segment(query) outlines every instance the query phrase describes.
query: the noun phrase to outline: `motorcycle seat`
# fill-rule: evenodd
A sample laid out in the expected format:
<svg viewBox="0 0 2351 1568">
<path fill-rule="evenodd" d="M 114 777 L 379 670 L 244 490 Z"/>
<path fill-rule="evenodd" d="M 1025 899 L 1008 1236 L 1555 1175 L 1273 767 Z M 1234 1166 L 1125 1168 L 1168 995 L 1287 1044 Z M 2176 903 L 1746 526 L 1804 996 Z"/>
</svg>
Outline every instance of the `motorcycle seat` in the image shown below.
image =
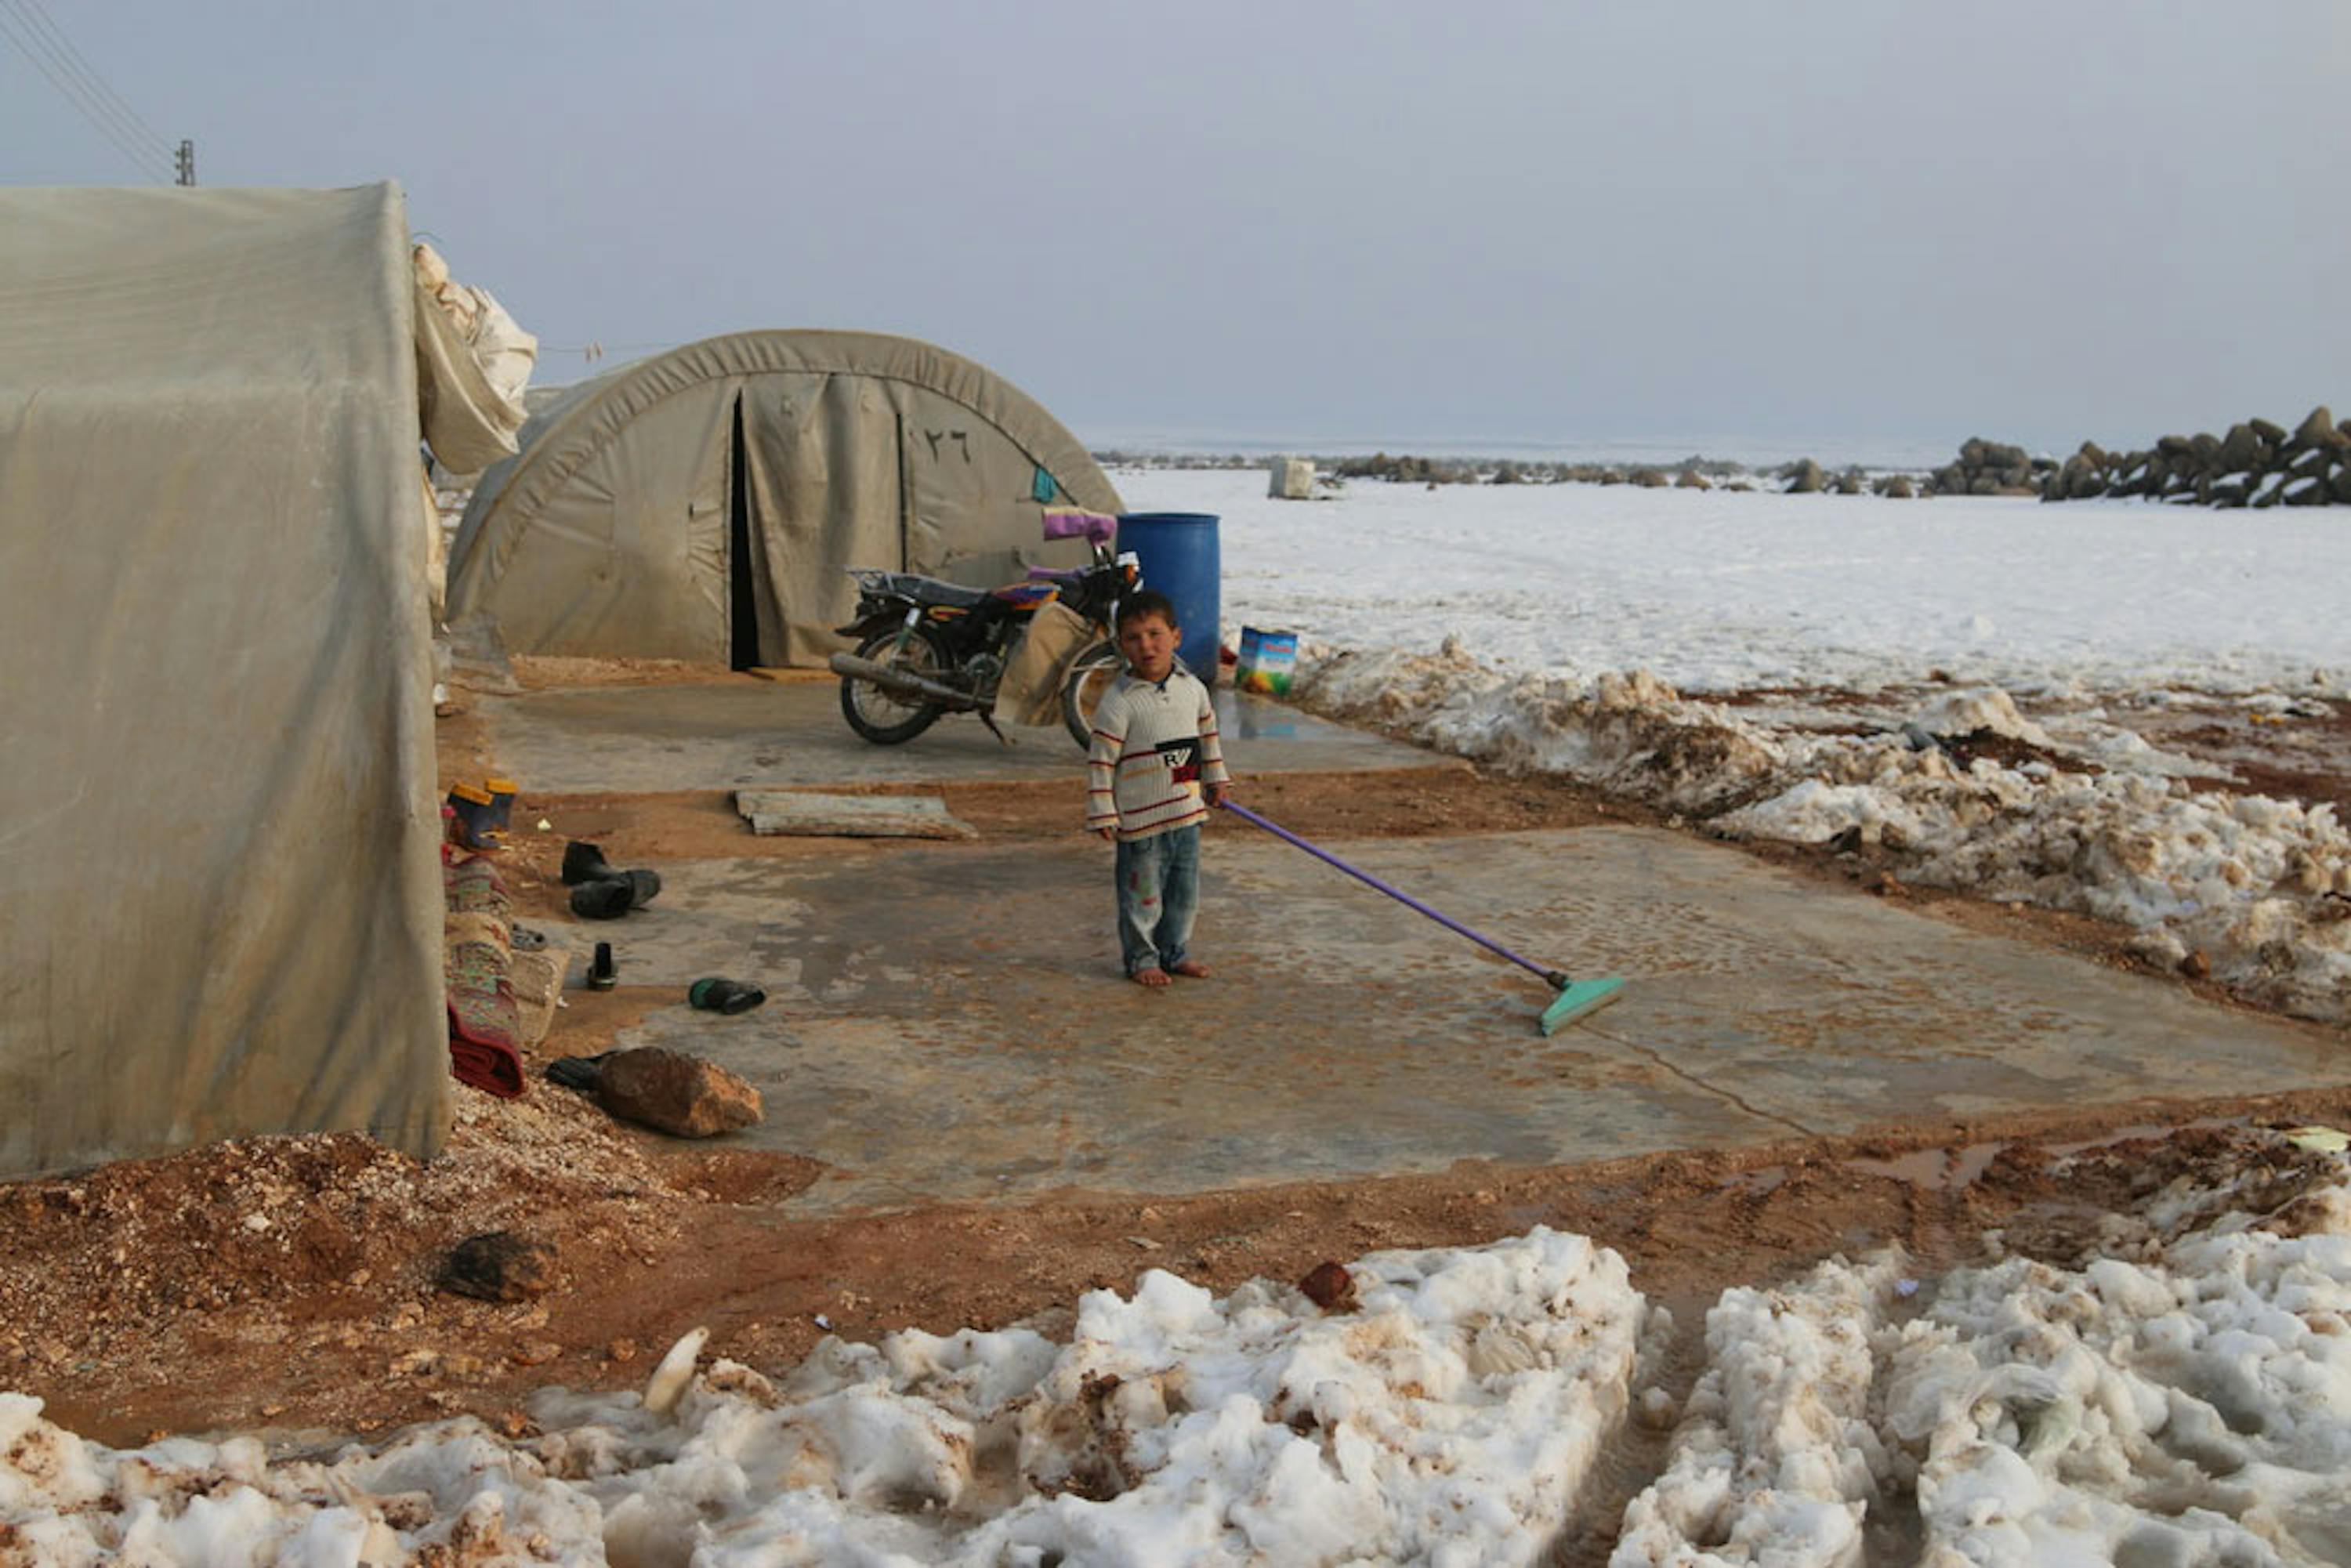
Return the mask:
<svg viewBox="0 0 2351 1568">
<path fill-rule="evenodd" d="M 989 600 L 990 591 L 967 588 L 913 573 L 888 573 L 880 575 L 878 586 L 886 591 L 902 595 L 920 604 L 967 609 L 976 607 Z"/>
</svg>

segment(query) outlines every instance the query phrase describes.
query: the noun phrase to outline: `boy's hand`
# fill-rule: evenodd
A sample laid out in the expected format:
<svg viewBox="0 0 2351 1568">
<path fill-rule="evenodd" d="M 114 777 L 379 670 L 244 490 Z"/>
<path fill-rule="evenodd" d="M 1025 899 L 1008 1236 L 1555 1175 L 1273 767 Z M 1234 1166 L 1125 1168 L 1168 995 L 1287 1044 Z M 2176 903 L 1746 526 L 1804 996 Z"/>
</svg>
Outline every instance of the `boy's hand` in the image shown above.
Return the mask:
<svg viewBox="0 0 2351 1568">
<path fill-rule="evenodd" d="M 1116 826 L 1103 826 L 1094 831 L 1106 841 L 1116 842 Z"/>
<path fill-rule="evenodd" d="M 1217 782 L 1205 785 L 1207 803 L 1212 808 L 1219 808 L 1224 804 L 1229 791 L 1229 784 L 1226 782 Z"/>
</svg>

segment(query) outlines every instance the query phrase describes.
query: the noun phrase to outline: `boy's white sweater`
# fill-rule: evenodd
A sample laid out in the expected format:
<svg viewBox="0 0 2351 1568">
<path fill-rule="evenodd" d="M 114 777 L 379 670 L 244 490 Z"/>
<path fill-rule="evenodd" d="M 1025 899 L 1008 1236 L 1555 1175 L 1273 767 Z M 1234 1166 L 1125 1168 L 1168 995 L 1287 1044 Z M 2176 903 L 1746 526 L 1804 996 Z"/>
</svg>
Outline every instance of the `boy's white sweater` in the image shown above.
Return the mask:
<svg viewBox="0 0 2351 1568">
<path fill-rule="evenodd" d="M 1130 672 L 1122 675 L 1103 697 L 1093 717 L 1089 765 L 1088 828 L 1093 831 L 1114 825 L 1121 841 L 1137 841 L 1202 821 L 1207 813 L 1202 786 L 1228 782 L 1210 696 L 1206 685 L 1178 664 L 1162 683 L 1144 682 Z"/>
</svg>

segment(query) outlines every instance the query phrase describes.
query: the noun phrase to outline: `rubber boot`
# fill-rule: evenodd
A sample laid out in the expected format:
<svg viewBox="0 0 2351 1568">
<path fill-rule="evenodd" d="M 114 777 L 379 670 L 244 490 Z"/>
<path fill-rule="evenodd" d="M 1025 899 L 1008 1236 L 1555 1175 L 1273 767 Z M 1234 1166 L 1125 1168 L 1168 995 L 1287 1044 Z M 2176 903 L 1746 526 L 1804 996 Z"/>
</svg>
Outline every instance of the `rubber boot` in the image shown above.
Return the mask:
<svg viewBox="0 0 2351 1568">
<path fill-rule="evenodd" d="M 482 788 L 491 796 L 492 826 L 502 837 L 510 830 L 512 810 L 519 787 L 516 781 L 502 778 L 485 779 Z"/>
<path fill-rule="evenodd" d="M 501 835 L 496 824 L 493 799 L 489 791 L 475 785 L 460 784 L 453 787 L 447 798 L 447 804 L 455 813 L 457 841 L 464 848 L 479 852 L 497 850 L 501 844 Z"/>
</svg>

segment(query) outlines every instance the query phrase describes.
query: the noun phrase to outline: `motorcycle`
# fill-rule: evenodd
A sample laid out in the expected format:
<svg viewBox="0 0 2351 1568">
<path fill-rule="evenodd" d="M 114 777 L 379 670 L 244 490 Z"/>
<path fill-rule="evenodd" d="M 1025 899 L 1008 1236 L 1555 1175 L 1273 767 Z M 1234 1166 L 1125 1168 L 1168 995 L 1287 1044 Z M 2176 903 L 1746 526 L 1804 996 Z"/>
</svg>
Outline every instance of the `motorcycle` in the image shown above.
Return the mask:
<svg viewBox="0 0 2351 1568">
<path fill-rule="evenodd" d="M 968 588 L 914 574 L 859 568 L 848 569 L 859 592 L 855 615 L 836 632 L 858 640 L 852 652 L 831 654 L 828 666 L 841 677 L 841 707 L 855 733 L 877 746 L 909 742 L 950 712 L 974 712 L 998 738 L 1010 744 L 993 717 L 998 688 L 1015 644 L 1044 605 L 1056 602 L 1083 617 L 1090 633 L 1065 666 L 1060 685 L 1064 726 L 1081 748 L 1091 747 L 1091 713 L 1123 665 L 1114 643 L 1114 612 L 1119 598 L 1141 586 L 1139 565 L 1133 552 L 1111 553 L 1113 519 L 1091 514 L 1047 515 L 1047 538 L 1084 536 L 1092 546 L 1092 564 L 1073 570 L 1029 568 L 1028 580 L 987 591 Z"/>
</svg>

